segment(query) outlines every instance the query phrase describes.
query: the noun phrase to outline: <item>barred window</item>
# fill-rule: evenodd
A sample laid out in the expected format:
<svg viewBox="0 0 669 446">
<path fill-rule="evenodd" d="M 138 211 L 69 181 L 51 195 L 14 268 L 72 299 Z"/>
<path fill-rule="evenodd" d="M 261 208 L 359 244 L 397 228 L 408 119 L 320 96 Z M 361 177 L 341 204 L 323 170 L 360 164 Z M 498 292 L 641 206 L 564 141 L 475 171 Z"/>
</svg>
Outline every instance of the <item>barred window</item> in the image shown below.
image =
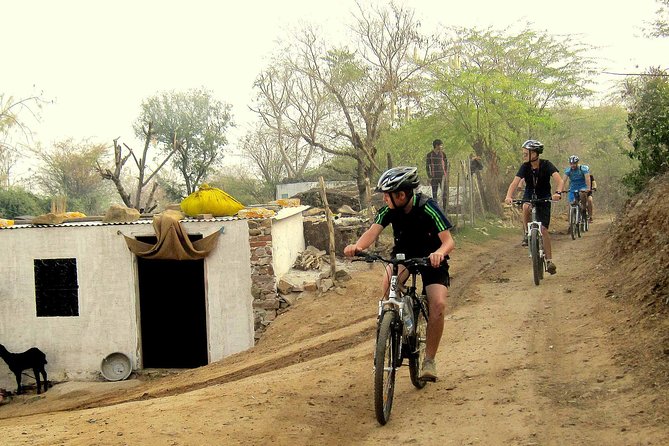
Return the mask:
<svg viewBox="0 0 669 446">
<path fill-rule="evenodd" d="M 75 316 L 79 316 L 78 301 L 78 286 L 76 258 L 65 258 L 63 259 L 34 259 L 34 266 L 36 309 L 36 317 Z"/>
</svg>

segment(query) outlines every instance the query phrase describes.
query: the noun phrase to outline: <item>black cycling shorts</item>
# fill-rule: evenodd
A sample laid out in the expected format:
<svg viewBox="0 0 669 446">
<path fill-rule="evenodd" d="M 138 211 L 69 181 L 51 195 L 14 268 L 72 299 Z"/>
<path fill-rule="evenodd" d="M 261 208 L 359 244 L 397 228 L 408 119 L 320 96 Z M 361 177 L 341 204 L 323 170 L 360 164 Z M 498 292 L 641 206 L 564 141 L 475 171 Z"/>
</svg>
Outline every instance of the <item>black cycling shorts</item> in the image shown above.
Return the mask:
<svg viewBox="0 0 669 446">
<path fill-rule="evenodd" d="M 551 202 L 541 202 L 536 204 L 536 210 L 537 220 L 541 222 L 543 226 L 547 229 L 549 228 L 551 217 Z"/>
<path fill-rule="evenodd" d="M 423 287 L 433 284 L 441 284 L 447 287 L 451 286 L 450 285 L 449 266 L 447 262 L 444 262 L 440 267 L 436 268 L 430 267 L 420 267 L 419 269 L 422 279 Z"/>
</svg>

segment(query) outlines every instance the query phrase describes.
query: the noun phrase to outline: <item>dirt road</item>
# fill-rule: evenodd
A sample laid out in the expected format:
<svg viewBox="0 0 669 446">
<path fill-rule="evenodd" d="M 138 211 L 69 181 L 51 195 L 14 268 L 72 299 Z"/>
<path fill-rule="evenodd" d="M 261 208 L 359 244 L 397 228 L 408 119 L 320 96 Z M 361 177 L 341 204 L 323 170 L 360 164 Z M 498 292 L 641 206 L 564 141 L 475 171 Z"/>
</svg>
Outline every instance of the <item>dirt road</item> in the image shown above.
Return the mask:
<svg viewBox="0 0 669 446">
<path fill-rule="evenodd" d="M 621 356 L 621 346 L 628 348 L 633 339 L 619 335 L 626 319 L 617 302 L 607 298 L 606 282 L 595 255 L 605 240 L 605 223 L 595 224 L 582 240 L 572 241 L 564 234 L 553 235 L 557 275 L 547 277 L 538 288 L 532 282 L 530 262 L 516 235 L 480 246 L 460 245 L 452 257 L 453 288 L 442 347 L 437 356 L 441 380 L 419 391 L 412 387 L 405 367 L 399 374 L 390 424 L 380 428 L 375 419 L 372 402 L 372 353 L 376 291 L 379 269 L 358 271 L 346 287 L 322 296 L 306 296 L 274 323 L 257 347 L 217 364 L 159 379 L 125 384 L 121 387 L 82 388 L 59 384 L 42 397 L 26 396 L 0 408 L 0 443 L 4 445 L 200 445 L 261 444 L 330 445 L 353 444 L 478 445 L 668 445 L 667 392 L 648 385 L 642 363 L 633 369 Z"/>
</svg>

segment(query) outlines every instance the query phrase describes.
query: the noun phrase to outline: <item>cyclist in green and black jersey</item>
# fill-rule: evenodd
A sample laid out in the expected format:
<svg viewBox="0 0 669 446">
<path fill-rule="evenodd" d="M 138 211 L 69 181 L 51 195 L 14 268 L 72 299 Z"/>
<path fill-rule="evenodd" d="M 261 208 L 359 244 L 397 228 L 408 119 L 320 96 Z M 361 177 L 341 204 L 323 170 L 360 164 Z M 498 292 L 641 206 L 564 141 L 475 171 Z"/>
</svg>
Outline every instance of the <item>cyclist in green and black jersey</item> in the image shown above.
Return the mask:
<svg viewBox="0 0 669 446">
<path fill-rule="evenodd" d="M 395 167 L 383 173 L 375 190 L 383 192 L 386 205 L 379 210 L 375 219 L 371 226 L 355 243 L 345 247 L 344 255 L 352 256 L 372 245 L 386 226 L 392 225 L 394 237 L 393 255 L 403 253 L 407 258 L 420 257 L 429 257 L 432 267 L 419 268 L 426 291 L 429 305 L 429 319 L 427 325 L 426 353 L 421 378 L 433 380 L 437 378 L 435 358 L 443 331 L 445 310 L 449 284 L 448 263 L 448 255 L 456 246 L 449 230 L 452 226 L 435 201 L 431 198 L 414 192 L 419 183 L 415 167 Z M 384 295 L 388 295 L 391 271 L 384 275 L 383 287 Z M 399 278 L 403 282 L 407 280 L 410 273 L 401 265 Z"/>
</svg>

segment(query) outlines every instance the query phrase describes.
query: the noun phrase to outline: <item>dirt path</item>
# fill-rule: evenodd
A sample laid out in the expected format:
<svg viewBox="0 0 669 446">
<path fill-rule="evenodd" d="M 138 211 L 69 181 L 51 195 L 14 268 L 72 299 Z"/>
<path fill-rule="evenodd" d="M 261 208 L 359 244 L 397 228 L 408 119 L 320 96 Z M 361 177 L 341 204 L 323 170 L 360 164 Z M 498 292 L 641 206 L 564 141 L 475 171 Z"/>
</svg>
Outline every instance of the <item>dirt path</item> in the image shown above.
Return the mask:
<svg viewBox="0 0 669 446">
<path fill-rule="evenodd" d="M 376 300 L 364 297 L 375 295 L 379 269 L 359 271 L 345 288 L 320 296 L 307 296 L 272 325 L 263 341 L 253 349 L 212 365 L 165 378 L 91 391 L 60 384 L 41 397 L 24 397 L 0 409 L 0 443 L 4 445 L 124 445 L 285 444 L 307 445 L 374 444 L 461 445 L 664 445 L 669 437 L 664 390 L 651 389 L 643 379 L 643 368 L 631 370 L 621 358 L 618 344 L 630 341 L 616 336 L 615 328 L 626 321 L 614 303 L 606 299 L 606 288 L 593 255 L 602 245 L 605 236 L 603 224 L 598 224 L 582 239 L 575 242 L 560 234 L 554 235 L 558 275 L 547 277 L 538 288 L 532 283 L 530 262 L 515 237 L 469 248 L 452 256 L 454 287 L 442 347 L 437 358 L 442 379 L 420 391 L 413 389 L 406 368 L 400 369 L 391 421 L 382 428 L 376 423 L 372 405 L 372 353 Z"/>
</svg>

